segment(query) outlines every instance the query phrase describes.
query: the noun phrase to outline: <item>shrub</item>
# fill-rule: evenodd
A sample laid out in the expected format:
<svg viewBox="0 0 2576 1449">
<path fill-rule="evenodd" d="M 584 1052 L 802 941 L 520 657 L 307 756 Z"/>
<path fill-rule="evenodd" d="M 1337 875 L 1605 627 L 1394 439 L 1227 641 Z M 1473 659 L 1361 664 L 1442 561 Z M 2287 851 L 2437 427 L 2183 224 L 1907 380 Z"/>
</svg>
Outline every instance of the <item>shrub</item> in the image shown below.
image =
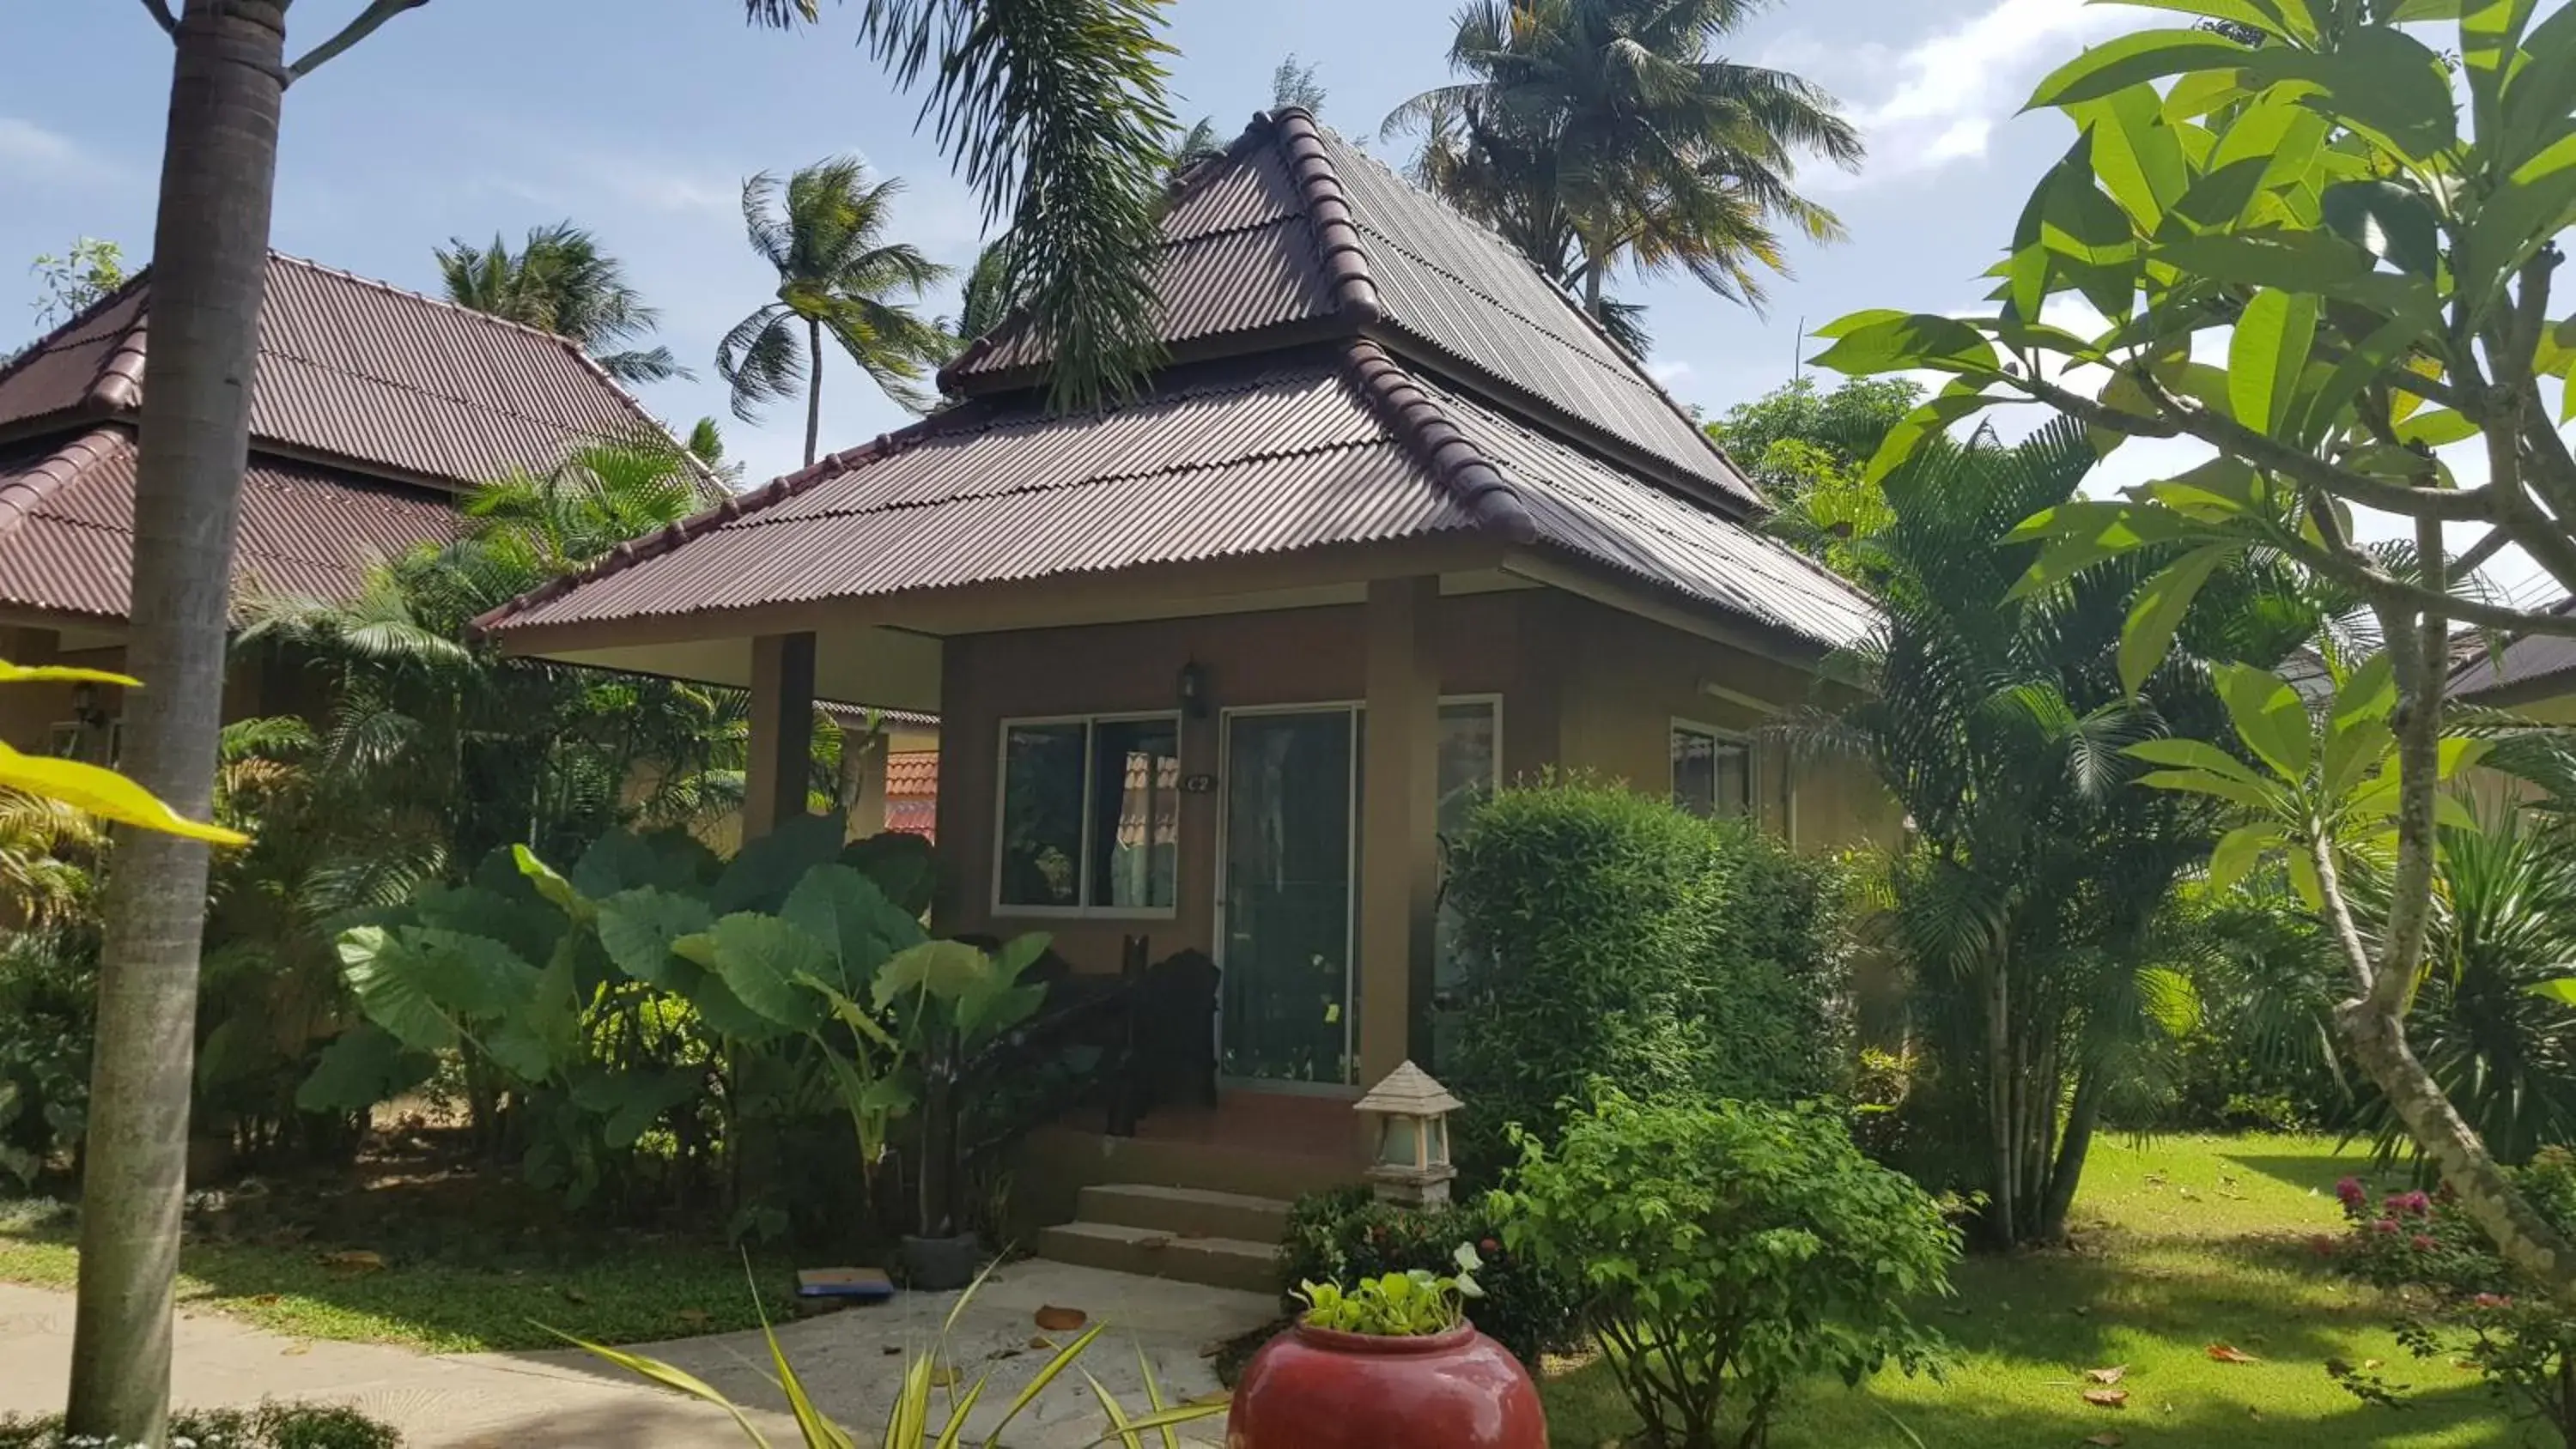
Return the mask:
<svg viewBox="0 0 2576 1449">
<path fill-rule="evenodd" d="M 1842 997 L 1845 959 L 1833 866 L 1799 857 L 1750 824 L 1706 821 L 1631 791 L 1579 781 L 1559 781 L 1503 792 L 1476 813 L 1453 853 L 1449 888 L 1459 909 L 1467 968 L 1455 1058 L 1439 1070 L 1468 1105 L 1457 1126 L 1456 1155 L 1473 1182 L 1509 1164 L 1506 1128 L 1515 1122 L 1547 1136 L 1562 1116 L 1560 1105 L 1597 1076 L 1638 1097 L 1671 1092 L 1777 1100 L 1814 1096 L 1836 1086 L 1835 1003 Z"/>
<path fill-rule="evenodd" d="M 1568 1125 L 1554 1146 L 1527 1132 L 1515 1136 L 1523 1157 L 1504 1193 L 1503 1244 L 1544 1270 L 1572 1275 L 1581 1287 L 1584 1320 L 1654 1444 L 1707 1449 L 1731 1420 L 1744 1444 L 1762 1444 L 1780 1392 L 1798 1377 L 1828 1369 L 1852 1384 L 1893 1361 L 1909 1373 L 1937 1366 L 1938 1337 L 1907 1317 L 1910 1300 L 1943 1292 L 1960 1243 L 1934 1200 L 1900 1174 L 1872 1163 L 1857 1148 L 1833 1109 L 1820 1105 L 1642 1103 L 1610 1088 Z"/>
<path fill-rule="evenodd" d="M 1580 1339 L 1571 1280 L 1536 1268 L 1525 1256 L 1503 1247 L 1498 1206 L 1485 1200 L 1428 1209 L 1408 1209 L 1378 1202 L 1364 1186 L 1301 1197 L 1292 1208 L 1279 1259 L 1283 1306 L 1293 1312 L 1301 1285 L 1307 1281 L 1347 1283 L 1421 1271 L 1438 1275 L 1454 1272 L 1457 1247 L 1473 1244 L 1484 1264 L 1474 1275 L 1483 1295 L 1468 1309 L 1468 1319 L 1535 1370 L 1542 1354 L 1571 1348 Z"/>
<path fill-rule="evenodd" d="M 2544 1285 L 2522 1280 L 2508 1267 L 2447 1189 L 2373 1196 L 2358 1180 L 2346 1177 L 2336 1190 L 2350 1228 L 2344 1240 L 2324 1243 L 2349 1272 L 2385 1287 L 2406 1290 L 2422 1313 L 2401 1325 L 2398 1337 L 2420 1358 L 2447 1357 L 2478 1370 L 2511 1413 L 2548 1422 L 2566 1443 L 2576 1446 L 2576 1311 L 2556 1300 Z M 2539 1151 L 2527 1167 L 2507 1170 L 2527 1202 L 2564 1231 L 2576 1231 L 2576 1152 L 2553 1146 Z M 2337 1378 L 2365 1400 L 2385 1401 L 2392 1397 L 2377 1375 L 2344 1371 Z"/>
<path fill-rule="evenodd" d="M 89 1068 L 94 1029 L 96 938 L 94 928 L 77 926 L 0 933 L 0 1184 L 30 1185 L 79 1144 L 85 1129 Z"/>
<path fill-rule="evenodd" d="M 402 1438 L 394 1429 L 345 1406 L 267 1403 L 249 1411 L 225 1410 L 174 1413 L 165 1442 L 173 1447 L 193 1445 L 195 1449 L 397 1449 Z M 69 1449 L 73 1444 L 97 1442 L 74 1440 L 64 1434 L 60 1415 L 31 1419 L 0 1415 L 0 1449 Z"/>
</svg>

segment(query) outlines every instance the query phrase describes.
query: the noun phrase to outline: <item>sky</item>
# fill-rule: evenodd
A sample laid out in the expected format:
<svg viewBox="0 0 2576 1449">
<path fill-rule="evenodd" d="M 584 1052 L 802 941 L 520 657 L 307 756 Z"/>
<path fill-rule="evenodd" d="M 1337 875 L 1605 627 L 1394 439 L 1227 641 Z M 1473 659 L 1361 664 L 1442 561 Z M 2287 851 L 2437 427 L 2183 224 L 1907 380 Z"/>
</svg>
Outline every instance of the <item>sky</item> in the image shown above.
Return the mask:
<svg viewBox="0 0 2576 1449">
<path fill-rule="evenodd" d="M 640 388 L 648 406 L 678 426 L 713 413 L 755 482 L 801 462 L 802 405 L 776 406 L 757 427 L 733 422 L 711 362 L 717 338 L 774 294 L 775 280 L 746 244 L 737 200 L 744 177 L 849 152 L 906 181 L 895 232 L 946 263 L 970 262 L 986 226 L 977 203 L 914 125 L 916 108 L 855 45 L 857 0 L 827 7 L 823 25 L 790 35 L 746 27 L 737 0 L 428 0 L 287 94 L 272 244 L 280 249 L 417 290 L 437 290 L 432 250 L 454 236 L 479 241 L 567 218 L 594 231 L 663 314 L 662 339 L 698 377 Z M 1617 291 L 1650 307 L 1651 369 L 1684 403 L 1718 414 L 1793 377 L 1804 329 L 1866 306 L 1953 313 L 1976 306 L 2031 184 L 2072 138 L 2061 116 L 2016 113 L 2037 78 L 2087 43 L 2164 18 L 2075 0 L 1772 0 L 1724 45 L 1730 59 L 1792 70 L 1829 90 L 1863 131 L 1870 155 L 1856 173 L 1817 163 L 1798 173 L 1807 192 L 1839 213 L 1849 238 L 1829 246 L 1795 241 L 1765 313 L 1722 300 L 1687 279 L 1624 284 Z M 169 77 L 170 47 L 138 0 L 5 0 L 10 43 L 0 50 L 0 352 L 35 330 L 28 260 L 89 234 L 147 255 Z M 1405 97 L 1446 80 L 1451 0 L 1169 0 L 1173 82 L 1183 123 L 1208 114 L 1229 134 L 1269 101 L 1271 71 L 1289 53 L 1314 66 L 1326 121 L 1398 161 L 1410 143 L 1375 140 L 1380 118 Z M 849 448 L 905 421 L 845 360 L 825 371 L 823 446 Z M 2104 465 L 2103 486 L 2162 475 L 2190 461 L 2173 447 L 2130 443 Z M 308 47 L 361 7 L 358 0 L 297 0 L 289 48 Z M 953 288 L 932 309 L 954 315 Z"/>
</svg>

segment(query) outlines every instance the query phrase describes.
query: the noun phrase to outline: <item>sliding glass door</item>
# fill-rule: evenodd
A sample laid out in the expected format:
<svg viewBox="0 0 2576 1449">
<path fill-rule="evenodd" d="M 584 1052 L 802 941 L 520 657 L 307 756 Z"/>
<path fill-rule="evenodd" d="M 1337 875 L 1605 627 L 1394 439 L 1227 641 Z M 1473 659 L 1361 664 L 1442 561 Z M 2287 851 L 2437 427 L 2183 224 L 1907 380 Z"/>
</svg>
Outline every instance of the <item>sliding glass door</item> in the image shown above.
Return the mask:
<svg viewBox="0 0 2576 1449">
<path fill-rule="evenodd" d="M 1358 711 L 1346 707 L 1236 714 L 1226 717 L 1222 931 L 1221 1072 L 1228 1077 L 1280 1083 L 1344 1084 L 1351 1080 L 1356 820 L 1360 727 Z"/>
</svg>

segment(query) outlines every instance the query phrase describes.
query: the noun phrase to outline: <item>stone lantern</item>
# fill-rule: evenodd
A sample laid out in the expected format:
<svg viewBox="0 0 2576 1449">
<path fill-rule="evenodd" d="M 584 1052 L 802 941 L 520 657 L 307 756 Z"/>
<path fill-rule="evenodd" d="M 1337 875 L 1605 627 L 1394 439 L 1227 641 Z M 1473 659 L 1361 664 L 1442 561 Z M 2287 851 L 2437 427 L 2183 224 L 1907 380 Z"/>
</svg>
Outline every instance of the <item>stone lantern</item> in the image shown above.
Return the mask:
<svg viewBox="0 0 2576 1449">
<path fill-rule="evenodd" d="M 1408 1059 L 1356 1103 L 1356 1110 L 1376 1120 L 1375 1148 L 1366 1174 L 1379 1200 L 1410 1206 L 1436 1206 L 1449 1202 L 1449 1183 L 1457 1174 L 1450 1157 L 1447 1115 L 1464 1104 Z"/>
</svg>

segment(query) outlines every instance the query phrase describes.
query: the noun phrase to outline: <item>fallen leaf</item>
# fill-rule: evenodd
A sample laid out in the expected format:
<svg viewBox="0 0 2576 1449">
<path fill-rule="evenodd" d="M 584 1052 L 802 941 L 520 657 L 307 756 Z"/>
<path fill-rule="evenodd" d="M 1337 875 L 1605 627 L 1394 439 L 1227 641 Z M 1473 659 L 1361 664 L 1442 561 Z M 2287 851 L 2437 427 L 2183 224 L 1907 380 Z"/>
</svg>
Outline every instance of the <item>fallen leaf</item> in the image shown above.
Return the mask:
<svg viewBox="0 0 2576 1449">
<path fill-rule="evenodd" d="M 572 1287 L 566 1287 L 561 1290 L 562 1297 L 569 1302 L 578 1305 L 587 1305 L 590 1301 L 589 1296 L 582 1290 Z"/>
<path fill-rule="evenodd" d="M 1174 1240 L 1172 1234 L 1149 1234 L 1133 1239 L 1134 1246 L 1141 1250 L 1158 1250 L 1168 1248 Z"/>
<path fill-rule="evenodd" d="M 894 1356 L 902 1354 L 904 1350 L 901 1346 L 892 1344 L 881 1347 L 881 1353 L 886 1356 Z"/>
<path fill-rule="evenodd" d="M 2206 1353 L 2211 1360 L 2226 1363 L 2249 1364 L 2262 1362 L 2258 1358 L 2226 1343 L 2215 1343 L 2207 1346 Z"/>
<path fill-rule="evenodd" d="M 675 1316 L 683 1325 L 693 1329 L 703 1329 L 711 1321 L 709 1313 L 703 1309 L 687 1308 L 678 1311 Z"/>
<path fill-rule="evenodd" d="M 325 1266 L 334 1270 L 352 1272 L 369 1272 L 383 1269 L 386 1265 L 384 1258 L 378 1253 L 361 1250 L 346 1250 L 321 1254 L 319 1260 Z"/>
<path fill-rule="evenodd" d="M 939 1365 L 932 1368 L 928 1376 L 931 1387 L 942 1388 L 953 1387 L 960 1379 L 959 1371 L 955 1367 L 948 1365 Z"/>
<path fill-rule="evenodd" d="M 256 1304 L 264 1306 L 273 1305 L 280 1301 L 280 1295 L 276 1293 L 264 1293 L 255 1296 L 252 1301 Z"/>
<path fill-rule="evenodd" d="M 2087 1437 L 2081 1442 L 2096 1449 L 2116 1449 L 2125 1444 L 2125 1436 L 2116 1431 L 2106 1430 Z"/>
<path fill-rule="evenodd" d="M 2364 1360 L 2363 1365 L 2364 1370 L 2376 1370 L 2383 1366 L 2384 1360 L 2375 1357 Z"/>
<path fill-rule="evenodd" d="M 282 1356 L 300 1356 L 309 1354 L 312 1349 L 311 1343 L 295 1343 L 280 1351 Z"/>
<path fill-rule="evenodd" d="M 1041 1335 L 1032 1337 L 1028 1342 L 1028 1346 L 1031 1350 L 1040 1351 L 1052 1351 L 1057 1345 L 1051 1340 Z"/>
<path fill-rule="evenodd" d="M 2198 1200 L 2192 1189 L 2187 1186 L 2177 1188 L 2177 1195 L 2184 1200 Z"/>
<path fill-rule="evenodd" d="M 2086 1377 L 2094 1383 L 2104 1385 L 2116 1385 L 2124 1378 L 2126 1370 L 2125 1364 L 2086 1370 Z"/>
<path fill-rule="evenodd" d="M 2124 1408 L 2130 1396 L 2126 1391 L 2115 1387 L 2084 1390 L 2081 1397 L 2086 1402 L 2097 1407 L 2116 1409 Z"/>
<path fill-rule="evenodd" d="M 1196 1406 L 1231 1402 L 1231 1392 L 1221 1388 L 1199 1394 L 1184 1402 L 1189 1405 Z"/>
<path fill-rule="evenodd" d="M 1048 1332 L 1067 1332 L 1081 1329 L 1088 1321 L 1087 1313 L 1079 1309 L 1045 1304 L 1035 1311 L 1034 1320 L 1037 1327 Z"/>
</svg>

